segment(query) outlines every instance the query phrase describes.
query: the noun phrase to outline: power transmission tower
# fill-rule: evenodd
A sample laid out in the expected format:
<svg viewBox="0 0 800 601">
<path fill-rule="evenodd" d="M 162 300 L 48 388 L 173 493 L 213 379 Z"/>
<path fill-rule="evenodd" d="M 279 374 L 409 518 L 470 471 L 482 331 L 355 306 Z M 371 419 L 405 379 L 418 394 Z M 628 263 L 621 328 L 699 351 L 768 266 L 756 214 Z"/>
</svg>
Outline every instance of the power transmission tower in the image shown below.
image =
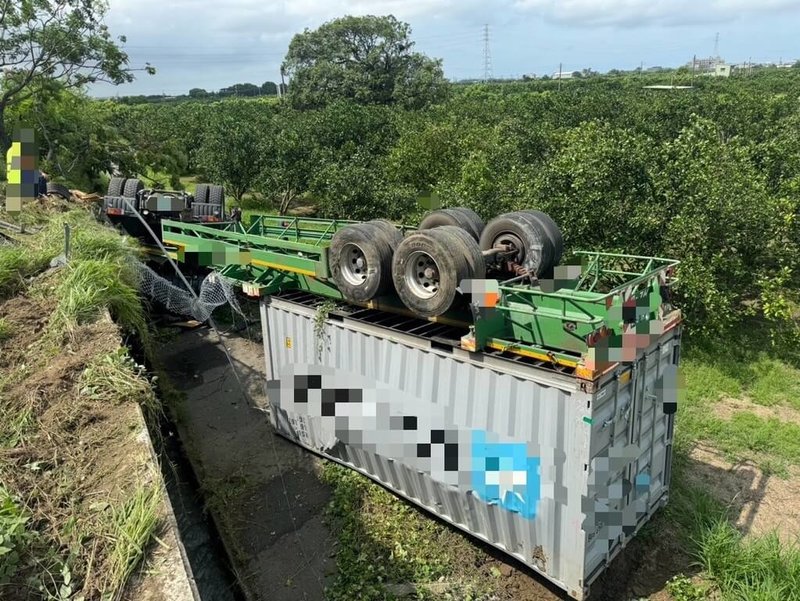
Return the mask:
<svg viewBox="0 0 800 601">
<path fill-rule="evenodd" d="M 484 72 L 483 81 L 486 82 L 490 81 L 493 77 L 492 68 L 492 62 L 490 48 L 490 42 L 489 25 L 485 23 L 483 32 L 484 50 Z"/>
<path fill-rule="evenodd" d="M 719 58 L 719 39 L 720 35 L 718 31 L 715 36 L 714 57 L 715 58 Z"/>
</svg>

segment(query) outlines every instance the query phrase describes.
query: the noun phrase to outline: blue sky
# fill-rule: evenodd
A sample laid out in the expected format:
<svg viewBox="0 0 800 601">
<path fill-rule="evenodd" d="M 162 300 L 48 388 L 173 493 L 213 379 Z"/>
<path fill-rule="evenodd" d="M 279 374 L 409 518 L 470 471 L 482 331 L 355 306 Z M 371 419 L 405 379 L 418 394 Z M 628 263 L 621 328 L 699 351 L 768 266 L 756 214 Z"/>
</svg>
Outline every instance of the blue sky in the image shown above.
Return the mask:
<svg viewBox="0 0 800 601">
<path fill-rule="evenodd" d="M 719 33 L 719 53 L 731 64 L 751 60 L 758 62 L 800 59 L 800 0 L 322 0 L 111 0 L 106 21 L 114 35 L 127 35 L 126 47 L 134 67 L 149 62 L 159 70 L 156 76 L 140 75 L 134 84 L 118 87 L 96 86 L 92 93 L 99 96 L 134 94 L 184 94 L 191 86 L 213 90 L 239 82 L 259 83 L 279 80 L 279 66 L 292 36 L 307 27 L 311 29 L 330 19 L 347 14 L 391 14 L 411 24 L 417 50 L 444 60 L 444 70 L 449 79 L 480 78 L 483 73 L 483 25 L 489 24 L 493 75 L 499 77 L 554 73 L 562 62 L 564 70 L 631 68 L 639 66 L 676 66 L 690 61 L 693 55 L 706 56 L 713 54 L 715 35 Z"/>
</svg>

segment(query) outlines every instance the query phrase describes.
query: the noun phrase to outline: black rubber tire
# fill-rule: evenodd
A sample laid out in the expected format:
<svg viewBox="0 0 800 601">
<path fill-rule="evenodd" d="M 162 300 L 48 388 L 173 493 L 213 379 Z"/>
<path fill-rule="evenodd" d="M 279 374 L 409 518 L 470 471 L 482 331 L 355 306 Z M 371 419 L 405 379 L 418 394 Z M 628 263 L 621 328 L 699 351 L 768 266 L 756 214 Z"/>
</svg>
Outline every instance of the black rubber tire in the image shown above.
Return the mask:
<svg viewBox="0 0 800 601">
<path fill-rule="evenodd" d="M 554 220 L 544 212 L 536 210 L 526 210 L 518 212 L 529 215 L 538 221 L 543 227 L 553 245 L 554 254 L 551 266 L 558 265 L 563 254 L 564 245 L 562 232 Z"/>
<path fill-rule="evenodd" d="M 195 191 L 194 196 L 194 202 L 201 203 L 208 203 L 209 201 L 210 186 L 207 184 L 198 184 Z"/>
<path fill-rule="evenodd" d="M 527 211 L 517 211 L 506 215 L 512 215 L 519 219 L 523 219 L 528 221 L 541 231 L 544 237 L 542 253 L 542 263 L 538 271 L 539 276 L 549 273 L 551 271 L 556 259 L 556 249 L 555 244 L 559 241 L 560 233 L 550 232 L 549 225 L 551 224 L 557 228 L 551 218 L 545 214 L 539 211 L 525 210 Z"/>
<path fill-rule="evenodd" d="M 58 196 L 68 201 L 72 199 L 72 194 L 68 188 L 62 184 L 56 183 L 46 183 L 46 193 L 49 195 L 53 195 Z"/>
<path fill-rule="evenodd" d="M 126 180 L 125 178 L 115 177 L 109 181 L 107 196 L 122 196 Z"/>
<path fill-rule="evenodd" d="M 396 291 L 404 305 L 417 315 L 423 317 L 433 317 L 441 315 L 450 309 L 456 297 L 460 283 L 465 280 L 474 278 L 462 236 L 456 235 L 446 226 L 415 232 L 406 237 L 395 252 L 392 265 L 392 275 Z M 423 252 L 431 257 L 438 267 L 439 275 L 439 287 L 433 296 L 426 298 L 418 295 L 406 278 L 406 269 L 417 251 Z"/>
<path fill-rule="evenodd" d="M 504 236 L 514 237 L 522 246 L 514 258 L 516 262 L 535 275 L 539 275 L 548 269 L 554 255 L 552 244 L 549 237 L 542 226 L 528 215 L 520 213 L 507 213 L 499 216 L 488 223 L 481 236 L 480 245 L 481 250 L 491 250 L 496 242 L 502 240 Z M 532 247 L 541 245 L 541 250 Z"/>
<path fill-rule="evenodd" d="M 482 232 L 485 227 L 485 223 L 477 213 L 471 209 L 464 207 L 456 207 L 451 210 L 459 212 L 467 221 L 470 225 L 472 231 L 471 232 L 476 242 L 479 241 Z"/>
<path fill-rule="evenodd" d="M 144 189 L 143 183 L 138 179 L 132 178 L 126 180 L 124 186 L 123 195 L 124 197 L 136 199 L 140 191 Z"/>
<path fill-rule="evenodd" d="M 441 226 L 440 228 L 448 233 L 454 238 L 453 243 L 460 244 L 464 252 L 470 267 L 471 275 L 471 279 L 484 279 L 486 274 L 486 263 L 478 244 L 470 234 L 462 228 L 451 226 Z"/>
<path fill-rule="evenodd" d="M 393 252 L 403 240 L 403 235 L 399 228 L 397 228 L 394 224 L 387 220 L 381 219 L 377 219 L 366 222 L 377 226 L 384 232 L 387 240 Z"/>
<path fill-rule="evenodd" d="M 328 262 L 331 275 L 338 288 L 346 300 L 357 303 L 364 303 L 390 291 L 392 284 L 392 240 L 389 234 L 382 226 L 370 222 L 345 226 L 335 234 L 328 250 Z M 363 254 L 367 265 L 362 283 L 353 283 L 342 270 L 343 253 L 348 252 L 348 245 L 357 246 Z"/>
<path fill-rule="evenodd" d="M 418 225 L 418 230 L 427 230 L 443 226 L 453 226 L 461 228 L 466 231 L 478 241 L 480 237 L 482 228 L 478 227 L 469 214 L 465 212 L 468 209 L 456 208 L 451 209 L 440 209 L 427 213 Z"/>
<path fill-rule="evenodd" d="M 215 185 L 211 185 L 209 188 L 208 199 L 208 203 L 223 206 L 225 201 L 225 195 L 223 186 Z"/>
</svg>

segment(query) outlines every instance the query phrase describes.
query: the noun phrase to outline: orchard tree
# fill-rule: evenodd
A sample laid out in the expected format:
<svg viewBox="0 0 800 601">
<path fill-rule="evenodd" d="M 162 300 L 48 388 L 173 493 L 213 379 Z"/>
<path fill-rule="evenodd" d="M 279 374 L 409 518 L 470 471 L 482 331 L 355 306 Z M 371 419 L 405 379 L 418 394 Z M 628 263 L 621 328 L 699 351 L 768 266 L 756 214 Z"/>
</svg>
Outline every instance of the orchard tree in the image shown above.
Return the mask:
<svg viewBox="0 0 800 601">
<path fill-rule="evenodd" d="M 264 167 L 256 183 L 256 188 L 264 197 L 277 204 L 278 213 L 285 215 L 298 197 L 307 191 L 309 179 L 316 169 L 320 167 L 320 160 L 314 160 L 318 150 L 309 138 L 313 135 L 313 124 L 315 115 L 298 113 L 290 110 L 276 118 L 271 127 L 266 132 L 262 130 L 261 135 L 265 137 Z"/>
<path fill-rule="evenodd" d="M 57 81 L 64 89 L 77 88 L 93 82 L 127 83 L 133 80 L 133 70 L 129 66 L 128 56 L 113 39 L 103 21 L 107 8 L 106 2 L 93 0 L 7 0 L 0 4 L 0 67 L 3 77 L 0 87 L 0 148 L 4 153 L 10 143 L 5 120 L 6 110 L 34 95 L 48 82 Z M 144 69 L 151 74 L 155 71 L 148 64 Z"/>
<path fill-rule="evenodd" d="M 142 150 L 128 142 L 117 125 L 118 121 L 114 116 L 133 108 L 110 101 L 92 100 L 78 90 L 64 90 L 55 82 L 50 82 L 46 93 L 36 94 L 10 107 L 7 112 L 8 121 L 30 124 L 40 133 L 38 144 L 41 149 L 41 168 L 53 179 L 83 190 L 96 190 L 100 185 L 100 173 L 120 170 L 133 173 L 144 168 Z"/>
<path fill-rule="evenodd" d="M 652 145 L 649 139 L 624 129 L 616 128 L 599 121 L 588 121 L 578 126 L 566 130 L 554 136 L 554 147 L 547 161 L 533 176 L 530 192 L 522 190 L 522 207 L 535 206 L 551 215 L 562 228 L 567 246 L 593 249 L 620 250 L 642 254 L 656 251 L 651 245 L 661 234 L 660 228 L 669 218 L 662 204 L 655 201 L 653 180 Z"/>
<path fill-rule="evenodd" d="M 278 93 L 278 87 L 276 83 L 271 81 L 266 81 L 260 86 L 260 91 L 262 95 L 271 96 L 276 96 Z"/>
<path fill-rule="evenodd" d="M 447 95 L 448 85 L 444 77 L 440 61 L 412 51 L 414 43 L 410 39 L 410 26 L 390 16 L 347 16 L 326 23 L 312 31 L 307 29 L 292 39 L 282 68 L 291 78 L 288 93 L 292 105 L 298 108 L 320 107 L 340 99 L 351 99 L 361 104 L 399 104 L 413 109 L 440 101 Z"/>
<path fill-rule="evenodd" d="M 231 99 L 223 102 L 216 103 L 208 114 L 207 128 L 199 151 L 199 165 L 205 175 L 216 183 L 222 183 L 233 195 L 237 202 L 241 202 L 243 195 L 252 189 L 262 171 L 264 164 L 264 132 L 270 128 L 271 117 L 269 108 L 259 101 Z"/>
<path fill-rule="evenodd" d="M 787 284 L 798 253 L 794 216 L 797 209 L 795 204 L 769 194 L 764 177 L 758 173 L 752 160 L 753 150 L 750 144 L 738 138 L 725 140 L 720 126 L 708 119 L 694 117 L 677 139 L 662 148 L 662 166 L 657 183 L 665 213 L 661 218 L 663 254 L 682 259 L 677 289 L 692 326 L 710 334 L 722 331 L 759 306 L 768 317 L 786 319 L 791 316 L 780 308 L 786 306 Z"/>
</svg>

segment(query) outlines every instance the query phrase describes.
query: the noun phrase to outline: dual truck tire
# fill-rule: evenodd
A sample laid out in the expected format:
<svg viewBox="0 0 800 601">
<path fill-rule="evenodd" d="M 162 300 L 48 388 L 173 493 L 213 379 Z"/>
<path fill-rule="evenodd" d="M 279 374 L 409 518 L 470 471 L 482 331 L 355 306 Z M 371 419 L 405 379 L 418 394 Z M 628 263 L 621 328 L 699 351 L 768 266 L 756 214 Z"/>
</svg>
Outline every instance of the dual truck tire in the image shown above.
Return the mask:
<svg viewBox="0 0 800 601">
<path fill-rule="evenodd" d="M 139 192 L 144 189 L 143 183 L 138 178 L 125 178 L 115 177 L 110 179 L 107 196 L 123 196 L 129 198 L 136 198 Z M 225 200 L 224 187 L 218 185 L 198 184 L 194 196 L 194 201 L 198 203 L 203 203 L 214 204 L 222 206 Z"/>
<path fill-rule="evenodd" d="M 143 183 L 139 179 L 133 178 L 125 178 L 115 177 L 110 180 L 107 192 L 107 196 L 120 197 L 120 196 L 133 199 L 137 198 L 138 193 L 144 189 Z"/>
<path fill-rule="evenodd" d="M 347 301 L 363 303 L 394 290 L 407 308 L 420 317 L 435 317 L 448 311 L 456 299 L 461 282 L 486 278 L 487 264 L 483 252 L 501 244 L 511 244 L 514 262 L 534 274 L 544 273 L 559 262 L 563 249 L 563 242 L 559 228 L 548 215 L 537 211 L 523 211 L 502 215 L 486 225 L 474 211 L 462 207 L 435 211 L 425 216 L 416 231 L 404 237 L 394 225 L 382 219 L 348 226 L 336 233 L 330 245 L 328 259 L 332 278 Z"/>
</svg>

